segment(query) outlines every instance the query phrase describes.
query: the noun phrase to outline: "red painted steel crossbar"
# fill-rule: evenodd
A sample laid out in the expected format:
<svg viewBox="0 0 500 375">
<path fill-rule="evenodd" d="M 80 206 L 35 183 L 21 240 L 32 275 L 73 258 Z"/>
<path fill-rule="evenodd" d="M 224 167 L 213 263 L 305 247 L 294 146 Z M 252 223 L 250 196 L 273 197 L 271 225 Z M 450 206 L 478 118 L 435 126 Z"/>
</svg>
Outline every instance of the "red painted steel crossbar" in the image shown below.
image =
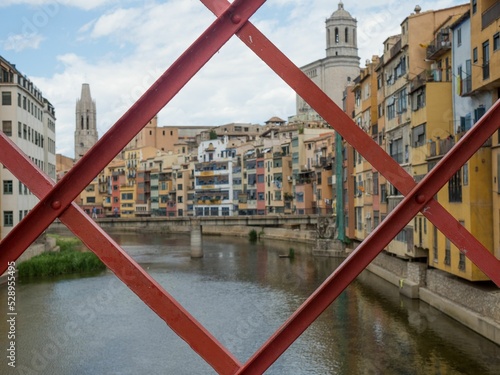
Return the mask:
<svg viewBox="0 0 500 375">
<path fill-rule="evenodd" d="M 490 110 L 460 142 L 449 152 L 423 181 L 417 185 L 411 176 L 362 130 L 298 68 L 248 21 L 236 35 L 263 60 L 354 147 L 374 167 L 388 179 L 406 197 L 398 206 L 371 235 L 366 238 L 358 248 L 297 311 L 259 351 L 246 363 L 240 373 L 263 373 L 293 342 L 331 303 L 404 227 L 420 211 L 454 243 L 458 248 L 487 274 L 500 287 L 500 262 L 473 236 L 437 202 L 432 198 L 452 176 L 484 143 L 500 125 L 500 102 L 495 104 Z M 227 4 L 226 0 L 200 0 L 218 16 L 223 8 L 222 4 Z"/>
<path fill-rule="evenodd" d="M 0 274 L 7 269 L 7 260 L 17 259 L 20 255 L 71 203 L 83 190 L 130 141 L 177 93 L 226 42 L 266 0 L 236 0 L 224 12 L 152 86 L 83 157 L 30 212 L 25 219 L 10 232 L 0 244 Z"/>
<path fill-rule="evenodd" d="M 265 0 L 237 0 L 231 4 L 224 0 L 200 0 L 219 17 L 207 30 L 157 81 L 56 186 L 52 188 L 53 183 L 17 150 L 6 156 L 6 150 L 15 150 L 15 146 L 2 134 L 0 160 L 42 200 L 35 208 L 0 244 L 0 271 L 5 271 L 7 260 L 16 259 L 24 250 L 57 216 L 77 235 L 146 303 L 204 358 L 219 373 L 259 374 L 264 372 L 336 298 L 416 214 L 420 211 L 487 275 L 500 287 L 500 262 L 432 197 L 498 128 L 500 123 L 500 102 L 496 103 L 419 184 L 365 133 L 308 78 L 247 20 Z M 234 33 L 281 77 L 406 197 L 365 240 L 299 308 L 267 342 L 243 366 L 220 344 L 108 236 L 75 205 L 70 203 L 154 115 L 158 112 Z"/>
<path fill-rule="evenodd" d="M 162 319 L 202 357 L 220 373 L 233 374 L 241 365 L 235 357 L 225 348 L 161 286 L 85 213 L 74 201 L 59 218 L 62 222 L 86 244 L 105 264 L 112 271 Z M 21 181 L 26 181 L 35 197 L 43 198 L 53 188 L 54 182 L 39 170 L 17 147 L 4 133 L 0 132 L 1 162 Z"/>
<path fill-rule="evenodd" d="M 57 216 L 100 257 L 107 266 L 111 269 L 181 337 L 219 373 L 232 374 L 239 365 L 236 359 L 168 294 L 97 226 L 86 218 L 82 211 L 72 205 L 72 201 L 115 156 L 175 95 L 187 82 L 225 43 L 235 32 L 262 4 L 266 0 L 236 0 L 155 83 L 97 143 L 53 189 L 47 188 L 47 182 L 36 181 L 45 188 L 40 196 L 41 201 L 20 224 L 16 226 L 0 244 L 0 274 L 6 270 L 8 261 L 18 258 L 22 253 L 42 232 Z M 5 152 L 9 149 L 6 142 L 0 154 L 0 162 L 10 166 L 12 172 L 33 191 L 38 191 L 35 181 L 44 177 L 34 168 L 23 169 L 28 161 L 20 152 Z M 22 174 L 25 170 L 29 175 Z"/>
<path fill-rule="evenodd" d="M 366 133 L 354 124 L 353 120 L 343 111 L 313 82 L 256 28 L 249 20 L 237 33 L 238 37 L 278 75 L 305 100 L 337 131 L 376 169 L 405 196 L 416 187 L 416 183 L 412 177 Z M 473 262 L 500 287 L 500 261 L 492 254 L 462 225 L 455 218 L 430 196 L 422 197 L 428 203 L 422 213 L 444 234 Z M 468 148 L 473 153 L 460 153 L 461 158 L 448 159 L 446 166 L 449 170 L 458 170 L 500 125 L 493 117 L 493 121 L 488 128 L 481 126 L 477 130 L 479 138 L 474 138 L 475 144 L 468 142 Z M 201 0 L 208 8 L 218 16 L 228 3 L 226 0 Z M 479 124 L 484 123 L 485 117 Z M 463 158 L 466 154 L 471 156 Z M 448 182 L 444 181 L 441 186 Z"/>
</svg>

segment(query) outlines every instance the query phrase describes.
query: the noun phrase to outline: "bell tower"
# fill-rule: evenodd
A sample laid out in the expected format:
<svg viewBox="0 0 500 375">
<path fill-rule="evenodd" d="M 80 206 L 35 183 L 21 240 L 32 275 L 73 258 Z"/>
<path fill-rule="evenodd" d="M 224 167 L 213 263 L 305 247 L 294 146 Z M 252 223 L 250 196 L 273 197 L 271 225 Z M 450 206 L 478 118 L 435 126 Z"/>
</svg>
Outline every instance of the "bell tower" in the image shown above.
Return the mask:
<svg viewBox="0 0 500 375">
<path fill-rule="evenodd" d="M 75 151 L 75 162 L 79 160 L 98 140 L 98 136 L 96 124 L 96 104 L 94 100 L 92 100 L 89 83 L 82 84 L 81 97 L 77 100 L 76 107 L 76 114 L 75 143 L 74 147 Z"/>
<path fill-rule="evenodd" d="M 343 93 L 346 87 L 360 74 L 358 50 L 357 45 L 357 20 L 350 15 L 344 8 L 344 4 L 340 0 L 338 7 L 325 22 L 326 40 L 326 57 L 303 66 L 301 70 L 329 96 L 337 105 L 341 107 L 343 103 Z M 297 95 L 296 107 L 297 113 L 295 120 L 301 121 L 320 120 L 319 115 L 301 97 Z"/>
<path fill-rule="evenodd" d="M 327 57 L 342 57 L 343 60 L 347 60 L 352 59 L 352 65 L 359 65 L 359 61 L 357 45 L 357 20 L 350 15 L 351 14 L 344 9 L 344 5 L 341 0 L 338 5 L 338 9 L 326 20 L 326 53 Z"/>
</svg>

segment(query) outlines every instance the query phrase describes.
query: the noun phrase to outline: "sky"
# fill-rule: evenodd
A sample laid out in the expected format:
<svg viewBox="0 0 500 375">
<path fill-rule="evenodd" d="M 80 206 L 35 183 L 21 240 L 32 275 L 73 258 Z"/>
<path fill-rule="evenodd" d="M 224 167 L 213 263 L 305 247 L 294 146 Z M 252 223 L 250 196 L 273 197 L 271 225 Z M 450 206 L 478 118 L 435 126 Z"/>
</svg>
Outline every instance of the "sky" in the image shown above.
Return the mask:
<svg viewBox="0 0 500 375">
<path fill-rule="evenodd" d="M 97 107 L 97 124 L 99 136 L 103 135 L 154 82 L 198 37 L 216 18 L 199 0 L 58 0 L 2 0 L 0 4 L 0 55 L 13 64 L 36 85 L 56 109 L 56 152 L 70 157 L 74 157 L 75 104 L 80 95 L 82 83 L 88 83 Z M 295 93 L 237 38 L 233 37 L 214 56 L 158 114 L 159 126 L 222 125 L 235 122 L 262 124 L 275 115 L 285 120 L 295 114 Z M 338 8 L 339 0 L 268 0 L 249 20 L 299 67 L 326 56 L 325 20 Z M 374 55 L 381 55 L 384 40 L 389 36 L 400 33 L 400 24 L 419 4 L 423 11 L 468 3 L 464 0 L 425 0 L 411 1 L 389 0 L 343 0 L 344 7 L 358 22 L 358 44 L 361 68 Z"/>
</svg>

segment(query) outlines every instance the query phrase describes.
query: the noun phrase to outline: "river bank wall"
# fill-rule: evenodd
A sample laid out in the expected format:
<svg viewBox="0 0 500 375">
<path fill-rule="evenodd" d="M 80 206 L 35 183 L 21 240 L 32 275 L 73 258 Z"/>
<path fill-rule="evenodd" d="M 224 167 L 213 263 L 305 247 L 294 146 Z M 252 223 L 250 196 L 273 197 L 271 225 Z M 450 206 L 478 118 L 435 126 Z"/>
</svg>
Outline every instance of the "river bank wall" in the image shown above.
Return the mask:
<svg viewBox="0 0 500 375">
<path fill-rule="evenodd" d="M 368 265 L 367 270 L 397 287 L 400 294 L 413 299 L 419 299 L 456 320 L 467 327 L 500 346 L 500 289 L 490 282 L 472 283 L 431 268 L 425 263 L 406 261 L 382 252 Z M 260 240 L 273 240 L 286 241 L 292 245 L 296 243 L 308 244 L 303 251 L 313 254 L 317 243 L 317 232 L 309 226 L 303 226 L 292 228 L 283 228 L 236 225 L 227 226 L 215 225 L 202 225 L 202 235 L 209 236 L 231 236 L 248 238 L 250 231 L 255 230 Z M 187 235 L 191 234 L 191 226 L 173 224 L 165 225 L 142 225 L 111 222 L 99 223 L 106 231 L 152 233 L 183 233 Z M 347 248 L 340 255 L 338 251 L 331 251 L 322 255 L 339 256 L 347 256 L 353 249 Z M 51 231 L 57 231 L 66 227 L 58 225 L 52 227 Z"/>
</svg>

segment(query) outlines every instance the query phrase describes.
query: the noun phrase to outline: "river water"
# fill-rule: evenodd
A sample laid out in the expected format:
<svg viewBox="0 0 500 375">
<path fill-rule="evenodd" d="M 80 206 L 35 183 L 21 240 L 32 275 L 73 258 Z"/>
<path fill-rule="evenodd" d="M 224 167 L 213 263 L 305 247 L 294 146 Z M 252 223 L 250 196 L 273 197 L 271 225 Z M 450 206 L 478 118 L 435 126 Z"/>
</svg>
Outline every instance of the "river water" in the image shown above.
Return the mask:
<svg viewBox="0 0 500 375">
<path fill-rule="evenodd" d="M 7 366 L 7 293 L 5 285 L 0 288 L 0 298 L 4 318 L 0 320 L 2 356 L 0 363 L 0 374 L 48 374 L 53 375 L 106 374 L 214 374 L 213 370 L 109 271 L 92 276 L 64 278 L 17 285 L 16 350 L 16 369 Z M 330 273 L 341 261 L 329 258 L 314 258 L 300 252 L 307 251 L 305 245 L 293 244 L 296 255 L 294 260 L 279 258 L 279 254 L 288 253 L 289 243 L 268 241 L 251 245 L 246 239 L 211 237 L 203 237 L 204 259 L 190 259 L 190 236 L 121 234 L 113 236 L 125 249 L 136 260 L 242 362 L 248 359 Z M 398 289 L 368 272 L 363 272 L 265 374 L 302 374 L 426 374 L 500 374 L 500 348 L 422 302 L 411 300 L 399 295 Z"/>
</svg>

